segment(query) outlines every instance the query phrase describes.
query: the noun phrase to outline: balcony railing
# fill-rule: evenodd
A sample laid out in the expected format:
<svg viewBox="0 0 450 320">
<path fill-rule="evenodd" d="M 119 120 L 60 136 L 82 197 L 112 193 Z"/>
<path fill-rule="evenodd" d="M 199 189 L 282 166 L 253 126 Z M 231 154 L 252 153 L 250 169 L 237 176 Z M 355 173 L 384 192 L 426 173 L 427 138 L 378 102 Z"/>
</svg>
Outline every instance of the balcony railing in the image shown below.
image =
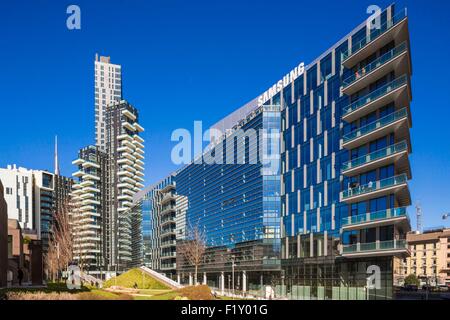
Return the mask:
<svg viewBox="0 0 450 320">
<path fill-rule="evenodd" d="M 343 191 L 342 196 L 343 200 L 353 197 L 384 189 L 392 187 L 403 184 L 407 182 L 407 174 L 402 174 L 400 175 L 381 180 L 374 182 L 369 182 L 368 184 L 359 186 L 357 187 L 348 189 Z"/>
<path fill-rule="evenodd" d="M 396 154 L 406 151 L 408 149 L 408 145 L 406 141 L 401 141 L 401 142 L 373 152 L 364 156 L 355 159 L 344 163 L 343 162 L 342 169 L 343 172 L 352 169 L 356 168 L 377 160 Z"/>
<path fill-rule="evenodd" d="M 376 130 L 380 128 L 388 125 L 408 116 L 407 108 L 403 108 L 371 123 L 351 132 L 347 134 L 343 137 L 343 142 L 344 144 L 350 141 L 358 138 Z"/>
<path fill-rule="evenodd" d="M 352 103 L 348 106 L 343 109 L 343 116 L 344 116 L 350 113 L 363 107 L 373 101 L 401 87 L 407 83 L 408 78 L 406 74 L 402 76 L 381 87 L 377 89 L 365 96 Z"/>
<path fill-rule="evenodd" d="M 372 42 L 378 38 L 383 34 L 394 27 L 400 22 L 404 20 L 407 16 L 407 11 L 405 7 L 404 9 L 399 12 L 380 26 L 379 28 L 375 28 L 370 31 L 370 34 L 359 41 L 353 44 L 349 50 L 343 52 L 342 57 L 343 62 L 352 55 L 358 52 L 368 44 Z"/>
<path fill-rule="evenodd" d="M 343 88 L 347 87 L 366 75 L 370 73 L 374 70 L 394 59 L 407 50 L 407 45 L 405 41 L 398 46 L 389 51 L 356 72 L 350 76 L 343 80 Z"/>
<path fill-rule="evenodd" d="M 392 240 L 388 241 L 381 241 L 369 243 L 361 243 L 349 245 L 343 245 L 342 250 L 343 254 L 346 254 L 362 252 L 377 251 L 381 251 L 399 249 L 407 249 L 408 247 L 406 240 Z"/>
<path fill-rule="evenodd" d="M 354 216 L 346 217 L 342 219 L 342 226 L 352 225 L 370 222 L 383 220 L 393 218 L 404 217 L 408 218 L 406 207 L 399 207 L 401 208 L 396 208 L 383 210 Z"/>
</svg>

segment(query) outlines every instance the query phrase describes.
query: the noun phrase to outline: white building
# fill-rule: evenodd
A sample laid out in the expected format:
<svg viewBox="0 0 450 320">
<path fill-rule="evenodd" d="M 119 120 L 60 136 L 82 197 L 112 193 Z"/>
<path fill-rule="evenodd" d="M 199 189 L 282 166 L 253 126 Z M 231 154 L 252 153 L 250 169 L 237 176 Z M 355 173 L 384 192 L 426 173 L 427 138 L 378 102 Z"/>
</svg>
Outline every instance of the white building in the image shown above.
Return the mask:
<svg viewBox="0 0 450 320">
<path fill-rule="evenodd" d="M 40 216 L 33 209 L 33 171 L 21 167 L 17 168 L 16 165 L 8 165 L 7 168 L 0 168 L 0 178 L 5 190 L 4 195 L 7 206 L 8 219 L 13 219 L 18 220 L 20 225 L 23 230 L 29 230 L 40 234 Z"/>
<path fill-rule="evenodd" d="M 122 85 L 121 66 L 119 65 L 110 63 L 110 57 L 99 56 L 96 53 L 95 62 L 95 125 L 96 145 L 100 147 L 100 150 L 105 151 L 106 134 L 105 129 L 105 123 L 106 107 L 114 102 L 122 100 Z"/>
</svg>

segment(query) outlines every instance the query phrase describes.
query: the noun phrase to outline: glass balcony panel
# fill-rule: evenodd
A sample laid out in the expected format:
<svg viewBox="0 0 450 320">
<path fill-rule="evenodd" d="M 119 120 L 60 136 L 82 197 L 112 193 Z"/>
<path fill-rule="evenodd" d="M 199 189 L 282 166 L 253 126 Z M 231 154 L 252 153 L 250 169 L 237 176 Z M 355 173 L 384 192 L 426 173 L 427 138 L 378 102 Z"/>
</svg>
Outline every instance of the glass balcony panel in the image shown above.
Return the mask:
<svg viewBox="0 0 450 320">
<path fill-rule="evenodd" d="M 407 141 L 403 141 L 398 143 L 382 149 L 376 151 L 366 155 L 347 162 L 343 163 L 342 168 L 342 172 L 353 168 L 358 167 L 385 157 L 402 152 L 408 149 Z"/>
<path fill-rule="evenodd" d="M 343 199 L 344 199 L 364 194 L 390 187 L 402 184 L 407 182 L 407 174 L 402 174 L 400 175 L 381 180 L 374 182 L 369 182 L 368 184 L 359 186 L 354 188 L 352 188 L 343 191 Z"/>
<path fill-rule="evenodd" d="M 343 87 L 344 89 L 356 81 L 360 79 L 374 70 L 385 64 L 390 61 L 391 61 L 407 50 L 407 45 L 405 41 L 398 46 L 389 51 L 356 72 L 344 80 L 343 81 Z"/>
<path fill-rule="evenodd" d="M 348 106 L 344 108 L 343 112 L 343 116 L 344 116 L 354 111 L 364 107 L 364 106 L 373 101 L 401 87 L 407 83 L 408 78 L 406 74 L 402 76 L 381 87 L 377 89 L 365 96 L 352 103 Z"/>
<path fill-rule="evenodd" d="M 403 217 L 408 217 L 406 207 L 402 207 L 400 208 L 396 208 L 367 213 L 362 214 L 349 217 L 342 218 L 342 226 L 357 224 L 374 221 L 382 220 L 392 218 L 400 217 L 405 216 Z"/>
<path fill-rule="evenodd" d="M 370 34 L 359 41 L 353 44 L 350 49 L 342 53 L 342 60 L 344 61 L 352 55 L 356 53 L 370 43 L 378 38 L 387 31 L 391 29 L 407 17 L 407 11 L 405 7 L 404 9 L 399 12 L 380 26 L 380 28 L 375 29 L 371 30 Z"/>
</svg>

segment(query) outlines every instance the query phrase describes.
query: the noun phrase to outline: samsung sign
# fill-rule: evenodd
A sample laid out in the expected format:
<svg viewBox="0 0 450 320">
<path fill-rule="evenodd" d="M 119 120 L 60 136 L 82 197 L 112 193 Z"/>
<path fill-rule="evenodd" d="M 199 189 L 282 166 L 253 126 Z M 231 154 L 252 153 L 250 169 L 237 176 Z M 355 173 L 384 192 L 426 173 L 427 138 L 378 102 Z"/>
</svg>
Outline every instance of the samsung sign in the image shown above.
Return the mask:
<svg viewBox="0 0 450 320">
<path fill-rule="evenodd" d="M 293 82 L 300 76 L 304 73 L 305 69 L 305 66 L 303 62 L 302 62 L 294 69 L 287 74 L 270 88 L 260 96 L 258 98 L 258 106 L 262 105 L 268 101 L 274 96 L 278 93 L 284 88 Z"/>
</svg>

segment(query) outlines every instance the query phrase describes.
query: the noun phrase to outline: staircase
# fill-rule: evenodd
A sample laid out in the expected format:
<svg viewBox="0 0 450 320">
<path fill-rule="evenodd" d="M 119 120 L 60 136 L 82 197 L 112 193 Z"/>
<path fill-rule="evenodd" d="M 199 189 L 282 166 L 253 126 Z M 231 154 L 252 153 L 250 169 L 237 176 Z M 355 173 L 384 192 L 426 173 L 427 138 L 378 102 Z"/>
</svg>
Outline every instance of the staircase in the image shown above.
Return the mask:
<svg viewBox="0 0 450 320">
<path fill-rule="evenodd" d="M 169 278 L 147 267 L 143 266 L 139 268 L 145 273 L 155 278 L 166 285 L 173 289 L 179 289 L 184 287 L 184 286 Z"/>
</svg>

